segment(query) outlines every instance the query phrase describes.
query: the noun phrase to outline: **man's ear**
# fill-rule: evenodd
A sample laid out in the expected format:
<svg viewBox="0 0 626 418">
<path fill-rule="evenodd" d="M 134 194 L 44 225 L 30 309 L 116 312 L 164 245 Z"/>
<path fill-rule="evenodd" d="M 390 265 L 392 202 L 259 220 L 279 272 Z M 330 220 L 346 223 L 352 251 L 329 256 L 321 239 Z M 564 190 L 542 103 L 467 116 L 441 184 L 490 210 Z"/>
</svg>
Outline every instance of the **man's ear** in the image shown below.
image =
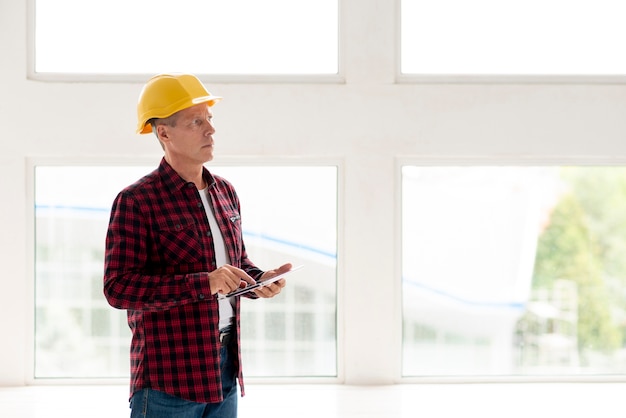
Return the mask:
<svg viewBox="0 0 626 418">
<path fill-rule="evenodd" d="M 166 141 L 169 140 L 169 135 L 168 130 L 166 125 L 157 125 L 156 130 L 158 138 L 162 141 Z"/>
</svg>

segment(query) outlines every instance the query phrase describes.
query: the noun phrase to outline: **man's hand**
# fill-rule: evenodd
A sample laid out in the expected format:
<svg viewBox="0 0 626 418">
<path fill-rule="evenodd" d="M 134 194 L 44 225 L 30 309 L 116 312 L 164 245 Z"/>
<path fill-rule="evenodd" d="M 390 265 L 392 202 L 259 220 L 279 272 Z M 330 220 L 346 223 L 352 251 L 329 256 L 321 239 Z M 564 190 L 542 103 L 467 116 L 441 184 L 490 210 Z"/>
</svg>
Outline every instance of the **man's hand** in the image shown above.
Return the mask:
<svg viewBox="0 0 626 418">
<path fill-rule="evenodd" d="M 282 289 L 286 284 L 285 278 L 277 280 L 277 281 L 266 286 L 262 286 L 254 290 L 255 294 L 259 297 L 264 298 L 270 298 L 275 296 L 280 293 Z M 264 280 L 269 279 L 278 275 L 286 272 L 292 269 L 292 263 L 288 263 L 283 265 L 276 269 L 271 270 L 264 272 L 259 281 L 260 283 Z"/>
<path fill-rule="evenodd" d="M 209 283 L 211 290 L 211 294 L 221 293 L 222 294 L 227 294 L 241 287 L 257 283 L 244 271 L 231 265 L 226 264 L 209 273 Z"/>
</svg>

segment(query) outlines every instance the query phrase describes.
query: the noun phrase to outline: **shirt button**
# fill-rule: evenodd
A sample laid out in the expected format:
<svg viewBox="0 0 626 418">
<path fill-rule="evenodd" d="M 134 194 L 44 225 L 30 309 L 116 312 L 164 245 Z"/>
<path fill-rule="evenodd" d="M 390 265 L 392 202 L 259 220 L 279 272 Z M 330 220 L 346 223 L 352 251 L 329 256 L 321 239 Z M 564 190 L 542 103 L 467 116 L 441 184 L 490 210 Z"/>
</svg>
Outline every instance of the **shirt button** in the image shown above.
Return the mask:
<svg viewBox="0 0 626 418">
<path fill-rule="evenodd" d="M 211 231 L 207 231 L 206 235 L 210 237 L 211 235 Z"/>
<path fill-rule="evenodd" d="M 198 202 L 197 205 L 198 207 L 202 207 L 203 206 L 202 202 Z"/>
<path fill-rule="evenodd" d="M 204 294 L 200 293 L 198 296 L 199 299 L 202 300 L 205 298 Z"/>
</svg>

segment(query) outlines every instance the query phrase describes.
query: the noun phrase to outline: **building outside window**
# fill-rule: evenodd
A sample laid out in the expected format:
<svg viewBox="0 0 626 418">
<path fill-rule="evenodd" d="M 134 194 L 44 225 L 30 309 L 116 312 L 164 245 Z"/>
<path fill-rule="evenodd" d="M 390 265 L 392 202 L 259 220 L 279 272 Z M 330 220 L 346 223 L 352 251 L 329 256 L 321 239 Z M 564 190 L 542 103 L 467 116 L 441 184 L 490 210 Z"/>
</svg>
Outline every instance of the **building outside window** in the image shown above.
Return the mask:
<svg viewBox="0 0 626 418">
<path fill-rule="evenodd" d="M 337 376 L 336 327 L 337 194 L 337 169 L 333 166 L 289 166 L 223 167 L 211 166 L 210 170 L 229 179 L 236 187 L 241 201 L 244 237 L 249 255 L 261 268 L 271 269 L 287 262 L 305 266 L 288 278 L 288 285 L 275 300 L 245 300 L 242 309 L 242 346 L 247 376 Z M 129 358 L 130 332 L 126 323 L 125 311 L 115 310 L 107 304 L 102 292 L 104 246 L 111 204 L 117 192 L 149 172 L 155 167 L 85 166 L 40 166 L 35 167 L 35 322 L 35 378 L 107 378 L 124 377 L 129 374 Z"/>
<path fill-rule="evenodd" d="M 626 243 L 626 171 L 623 167 L 431 167 L 405 165 L 402 169 L 402 210 L 403 376 L 576 376 L 625 374 L 626 366 L 626 262 L 623 256 Z"/>
</svg>

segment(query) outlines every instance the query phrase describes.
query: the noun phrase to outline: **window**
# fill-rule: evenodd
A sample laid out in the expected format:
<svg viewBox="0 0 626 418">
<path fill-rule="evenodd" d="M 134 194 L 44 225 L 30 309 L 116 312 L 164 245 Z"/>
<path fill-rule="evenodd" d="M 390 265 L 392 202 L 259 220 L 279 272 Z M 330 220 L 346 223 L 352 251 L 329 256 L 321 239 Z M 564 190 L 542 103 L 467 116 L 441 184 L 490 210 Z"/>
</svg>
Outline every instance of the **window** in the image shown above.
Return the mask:
<svg viewBox="0 0 626 418">
<path fill-rule="evenodd" d="M 288 261 L 306 266 L 289 278 L 288 285 L 278 298 L 271 300 L 244 300 L 242 304 L 242 347 L 247 376 L 336 376 L 336 340 L 337 170 L 334 166 L 220 167 L 211 165 L 210 170 L 229 179 L 236 187 L 241 201 L 244 235 L 249 256 L 262 268 L 274 268 Z M 130 332 L 126 322 L 125 311 L 115 310 L 108 305 L 102 293 L 104 246 L 111 204 L 120 190 L 155 168 L 145 166 L 123 167 L 43 166 L 35 167 L 35 224 L 36 228 L 35 275 L 35 378 L 101 378 L 124 377 L 128 375 Z"/>
<path fill-rule="evenodd" d="M 244 358 L 246 375 L 260 377 L 287 376 L 337 376 L 336 321 L 337 210 L 337 167 L 214 167 L 210 169 L 230 180 L 236 188 L 242 202 L 242 217 L 247 250 L 252 260 L 260 266 L 276 267 L 287 261 L 306 266 L 288 279 L 288 284 L 278 297 L 267 300 L 242 300 L 242 354 Z"/>
<path fill-rule="evenodd" d="M 620 0 L 534 0 L 526 1 L 504 0 L 401 0 L 401 73 L 426 75 L 626 75 L 626 59 L 623 54 L 615 53 L 621 48 L 621 40 L 626 37 L 626 28 L 621 21 L 626 6 Z"/>
<path fill-rule="evenodd" d="M 626 262 L 623 255 L 626 244 L 626 167 L 431 167 L 403 166 L 402 173 L 403 376 L 508 376 L 601 375 L 625 373 L 626 319 Z"/>
<path fill-rule="evenodd" d="M 179 0 L 175 2 L 163 0 L 111 0 L 103 2 L 87 2 L 79 0 L 35 0 L 34 72 L 39 73 L 152 74 L 167 71 L 190 72 L 200 74 L 338 74 L 338 0 L 309 0 L 305 1 L 275 0 L 258 1 L 254 0 L 207 1 L 197 0 Z M 164 56 L 171 67 L 163 68 Z"/>
</svg>

